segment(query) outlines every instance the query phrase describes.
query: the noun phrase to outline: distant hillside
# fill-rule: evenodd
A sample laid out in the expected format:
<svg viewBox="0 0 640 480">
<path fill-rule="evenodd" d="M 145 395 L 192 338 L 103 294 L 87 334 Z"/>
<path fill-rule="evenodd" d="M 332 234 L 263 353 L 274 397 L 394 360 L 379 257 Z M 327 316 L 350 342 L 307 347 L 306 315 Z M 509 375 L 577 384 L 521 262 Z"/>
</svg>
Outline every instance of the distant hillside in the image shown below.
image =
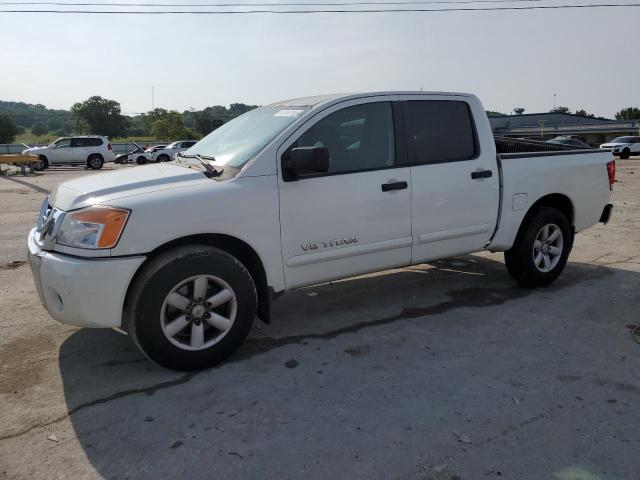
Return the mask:
<svg viewBox="0 0 640 480">
<path fill-rule="evenodd" d="M 52 132 L 59 131 L 63 134 L 71 130 L 73 126 L 73 117 L 70 111 L 50 109 L 41 104 L 29 104 L 21 102 L 4 101 L 0 100 L 0 114 L 10 117 L 14 124 L 25 129 L 31 129 L 35 123 L 42 123 L 48 131 Z"/>
</svg>

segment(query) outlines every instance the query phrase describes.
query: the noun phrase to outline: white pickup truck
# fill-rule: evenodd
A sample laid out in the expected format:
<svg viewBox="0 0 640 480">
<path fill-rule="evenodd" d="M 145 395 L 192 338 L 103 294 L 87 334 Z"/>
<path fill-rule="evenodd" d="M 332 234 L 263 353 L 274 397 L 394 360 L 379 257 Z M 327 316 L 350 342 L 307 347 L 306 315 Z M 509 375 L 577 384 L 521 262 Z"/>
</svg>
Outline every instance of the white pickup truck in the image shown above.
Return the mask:
<svg viewBox="0 0 640 480">
<path fill-rule="evenodd" d="M 226 359 L 245 339 L 256 316 L 268 323 L 273 299 L 287 290 L 351 276 L 484 250 L 505 252 L 506 268 L 519 284 L 528 287 L 548 285 L 562 273 L 576 233 L 610 217 L 615 167 L 611 153 L 598 150 L 555 150 L 553 145 L 494 139 L 482 105 L 474 95 L 448 93 L 392 92 L 314 97 L 280 102 L 250 111 L 214 131 L 172 162 L 83 177 L 62 184 L 44 201 L 38 222 L 28 237 L 29 257 L 41 302 L 57 321 L 78 326 L 122 328 L 150 359 L 168 368 L 188 370 L 211 366 Z"/>
</svg>

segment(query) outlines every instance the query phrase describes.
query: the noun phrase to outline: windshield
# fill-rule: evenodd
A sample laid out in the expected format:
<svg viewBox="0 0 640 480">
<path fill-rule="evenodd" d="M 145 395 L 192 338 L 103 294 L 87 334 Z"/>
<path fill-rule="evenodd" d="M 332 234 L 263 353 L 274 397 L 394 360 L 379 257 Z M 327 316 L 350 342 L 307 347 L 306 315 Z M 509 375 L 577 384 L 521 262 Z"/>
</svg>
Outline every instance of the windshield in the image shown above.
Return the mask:
<svg viewBox="0 0 640 480">
<path fill-rule="evenodd" d="M 170 149 L 177 148 L 177 145 L 181 142 L 174 142 L 170 144 L 165 148 Z"/>
<path fill-rule="evenodd" d="M 619 137 L 615 138 L 610 142 L 608 143 L 631 143 L 633 139 L 633 137 L 626 136 L 628 137 Z"/>
<path fill-rule="evenodd" d="M 234 119 L 215 130 L 188 150 L 186 154 L 197 154 L 215 157 L 215 165 L 228 165 L 236 168 L 240 168 L 257 153 L 261 150 L 304 112 L 309 109 L 305 107 L 286 108 L 281 107 L 262 107 L 250 111 Z"/>
</svg>

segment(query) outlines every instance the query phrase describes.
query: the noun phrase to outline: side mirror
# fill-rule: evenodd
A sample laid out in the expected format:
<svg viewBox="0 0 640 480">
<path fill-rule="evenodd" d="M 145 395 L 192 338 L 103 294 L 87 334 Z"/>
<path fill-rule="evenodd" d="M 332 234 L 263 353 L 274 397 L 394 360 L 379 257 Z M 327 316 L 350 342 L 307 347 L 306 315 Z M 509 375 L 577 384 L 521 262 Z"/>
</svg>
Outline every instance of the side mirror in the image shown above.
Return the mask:
<svg viewBox="0 0 640 480">
<path fill-rule="evenodd" d="M 282 161 L 283 170 L 286 175 L 285 180 L 294 180 L 303 175 L 307 175 L 325 173 L 329 170 L 329 152 L 327 148 L 323 147 L 298 147 L 291 150 L 283 156 Z"/>
</svg>

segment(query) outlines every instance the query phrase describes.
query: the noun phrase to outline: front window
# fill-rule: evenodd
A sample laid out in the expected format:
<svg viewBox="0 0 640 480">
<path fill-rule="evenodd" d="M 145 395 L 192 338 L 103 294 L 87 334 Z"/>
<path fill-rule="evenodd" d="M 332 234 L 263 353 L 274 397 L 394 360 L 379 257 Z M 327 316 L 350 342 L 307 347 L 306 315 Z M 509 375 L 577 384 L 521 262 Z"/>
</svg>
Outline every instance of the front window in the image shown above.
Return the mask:
<svg viewBox="0 0 640 480">
<path fill-rule="evenodd" d="M 345 108 L 335 112 L 320 120 L 302 135 L 290 148 L 305 147 L 326 147 L 329 152 L 329 167 L 328 174 L 345 173 L 394 167 L 395 157 L 394 128 L 392 108 L 389 102 L 363 104 Z"/>
<path fill-rule="evenodd" d="M 308 107 L 262 107 L 250 111 L 234 119 L 215 130 L 189 149 L 185 154 L 201 154 L 215 157 L 215 164 L 240 168 L 306 111 Z"/>
<path fill-rule="evenodd" d="M 57 140 L 50 145 L 50 147 L 61 148 L 65 148 L 70 147 L 71 143 L 71 139 L 69 138 L 62 138 Z"/>
</svg>

